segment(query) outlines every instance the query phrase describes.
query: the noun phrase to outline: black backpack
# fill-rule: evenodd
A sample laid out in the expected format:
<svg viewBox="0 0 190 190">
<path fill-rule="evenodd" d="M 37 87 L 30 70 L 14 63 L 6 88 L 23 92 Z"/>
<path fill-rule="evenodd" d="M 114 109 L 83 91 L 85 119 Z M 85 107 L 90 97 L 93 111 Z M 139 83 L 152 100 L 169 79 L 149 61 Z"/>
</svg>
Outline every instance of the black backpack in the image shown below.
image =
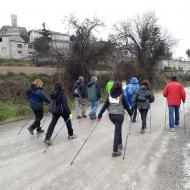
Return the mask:
<svg viewBox="0 0 190 190">
<path fill-rule="evenodd" d="M 57 105 L 56 103 L 56 99 L 51 99 L 49 106 L 48 104 L 48 109 L 50 113 L 55 114 L 59 114 L 63 113 L 63 108 L 62 104 Z"/>
<path fill-rule="evenodd" d="M 147 95 L 145 91 L 140 91 L 137 97 L 137 102 L 143 103 L 146 102 L 147 98 L 148 99 Z"/>
</svg>

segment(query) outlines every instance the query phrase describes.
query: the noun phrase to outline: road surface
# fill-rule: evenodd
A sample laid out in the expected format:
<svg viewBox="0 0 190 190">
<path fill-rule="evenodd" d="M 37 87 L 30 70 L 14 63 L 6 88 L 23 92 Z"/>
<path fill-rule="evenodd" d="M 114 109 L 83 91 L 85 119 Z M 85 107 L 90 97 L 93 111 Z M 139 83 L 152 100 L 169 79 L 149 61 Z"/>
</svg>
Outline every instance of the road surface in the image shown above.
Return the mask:
<svg viewBox="0 0 190 190">
<path fill-rule="evenodd" d="M 169 132 L 168 119 L 166 129 L 164 131 L 164 121 L 166 105 L 165 100 L 161 94 L 156 94 L 156 99 L 152 106 L 152 133 L 147 129 L 144 135 L 140 135 L 140 118 L 138 115 L 138 122 L 132 126 L 132 132 L 128 140 L 126 155 L 125 161 L 120 157 L 112 158 L 112 154 L 113 136 L 114 128 L 111 122 L 109 121 L 107 111 L 103 116 L 103 118 L 98 127 L 82 150 L 72 166 L 70 164 L 74 156 L 96 123 L 89 120 L 90 119 L 73 120 L 73 125 L 74 131 L 78 138 L 73 140 L 68 140 L 66 127 L 54 141 L 54 144 L 44 153 L 45 146 L 43 142 L 45 135 L 37 136 L 38 135 L 30 136 L 26 128 L 20 135 L 16 134 L 26 121 L 22 121 L 5 125 L 0 127 L 0 189 L 5 190 L 175 190 L 190 189 L 190 138 L 189 115 L 190 101 L 188 96 L 185 106 L 187 135 L 184 134 L 184 126 L 183 105 L 180 110 L 181 120 L 180 128 L 175 129 L 174 133 Z M 125 140 L 129 125 L 129 118 L 126 114 L 123 126 L 123 144 Z M 54 136 L 63 124 L 63 120 L 60 118 L 59 122 L 55 129 Z M 51 117 L 47 117 L 44 127 L 46 129 L 50 121 Z M 188 88 L 187 92 L 190 92 Z"/>
</svg>

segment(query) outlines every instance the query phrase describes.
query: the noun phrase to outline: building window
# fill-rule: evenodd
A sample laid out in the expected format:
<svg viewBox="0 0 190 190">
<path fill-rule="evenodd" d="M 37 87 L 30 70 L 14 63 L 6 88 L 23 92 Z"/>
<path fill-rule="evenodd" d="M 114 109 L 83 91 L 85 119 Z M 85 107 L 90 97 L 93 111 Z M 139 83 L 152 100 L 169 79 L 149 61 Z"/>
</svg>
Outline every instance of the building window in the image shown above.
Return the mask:
<svg viewBox="0 0 190 190">
<path fill-rule="evenodd" d="M 19 48 L 22 48 L 22 44 L 17 44 L 18 49 Z"/>
<path fill-rule="evenodd" d="M 0 42 L 2 42 L 2 38 L 0 38 Z"/>
<path fill-rule="evenodd" d="M 32 49 L 32 45 L 28 45 L 28 48 Z"/>
<path fill-rule="evenodd" d="M 22 51 L 18 51 L 19 54 L 22 54 Z"/>
</svg>

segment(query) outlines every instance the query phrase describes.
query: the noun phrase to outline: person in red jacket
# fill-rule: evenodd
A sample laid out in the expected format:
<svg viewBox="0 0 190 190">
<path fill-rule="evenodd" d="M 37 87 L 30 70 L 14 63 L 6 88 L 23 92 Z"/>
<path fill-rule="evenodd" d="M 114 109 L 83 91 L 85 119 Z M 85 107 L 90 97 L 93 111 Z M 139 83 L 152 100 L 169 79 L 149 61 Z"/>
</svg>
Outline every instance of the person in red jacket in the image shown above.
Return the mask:
<svg viewBox="0 0 190 190">
<path fill-rule="evenodd" d="M 183 103 L 184 103 L 186 98 L 186 94 L 183 85 L 181 83 L 177 82 L 177 78 L 176 76 L 172 76 L 171 78 L 171 82 L 168 83 L 165 87 L 163 92 L 163 96 L 167 98 L 167 100 L 169 111 L 169 121 L 170 131 L 173 132 L 174 132 L 174 123 L 176 127 L 179 126 L 179 121 L 180 119 L 179 114 L 179 110 L 181 102 L 182 99 Z M 174 112 L 175 114 L 175 122 L 174 119 Z"/>
</svg>

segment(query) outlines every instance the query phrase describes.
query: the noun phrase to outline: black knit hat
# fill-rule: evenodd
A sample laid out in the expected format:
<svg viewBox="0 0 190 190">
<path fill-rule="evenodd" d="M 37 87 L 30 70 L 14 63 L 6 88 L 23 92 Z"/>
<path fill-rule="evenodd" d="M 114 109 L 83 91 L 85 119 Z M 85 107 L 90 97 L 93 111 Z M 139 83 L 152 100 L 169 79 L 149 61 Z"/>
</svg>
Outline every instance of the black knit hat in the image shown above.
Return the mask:
<svg viewBox="0 0 190 190">
<path fill-rule="evenodd" d="M 171 81 L 177 81 L 177 76 L 176 75 L 172 75 L 171 77 Z"/>
</svg>

